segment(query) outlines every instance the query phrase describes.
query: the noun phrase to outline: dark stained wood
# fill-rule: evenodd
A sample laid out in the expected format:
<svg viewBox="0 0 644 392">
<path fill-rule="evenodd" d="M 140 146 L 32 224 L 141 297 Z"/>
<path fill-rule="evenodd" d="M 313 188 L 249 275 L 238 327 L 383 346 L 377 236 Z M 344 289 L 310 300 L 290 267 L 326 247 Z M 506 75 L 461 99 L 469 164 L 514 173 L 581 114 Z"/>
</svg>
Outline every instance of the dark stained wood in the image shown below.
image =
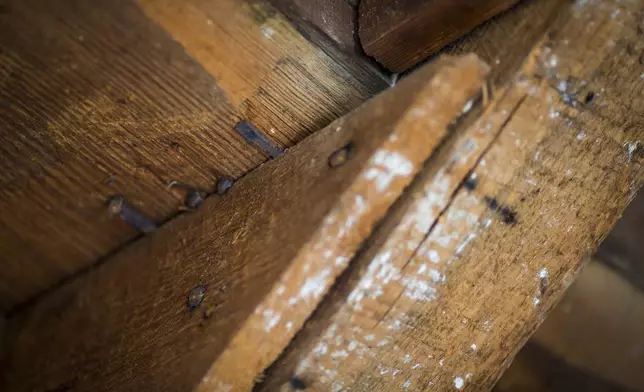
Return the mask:
<svg viewBox="0 0 644 392">
<path fill-rule="evenodd" d="M 7 353 L 0 377 L 2 391 L 22 391 L 68 389 L 78 391 L 190 391 L 200 383 L 205 390 L 217 390 L 221 381 L 234 382 L 236 387 L 252 386 L 254 375 L 270 364 L 289 342 L 364 240 L 428 158 L 449 133 L 449 125 L 482 86 L 487 67 L 474 56 L 441 60 L 381 95 L 239 180 L 224 196 L 208 198 L 196 213 L 179 217 L 123 250 L 106 262 L 14 315 L 7 323 Z M 340 151 L 346 151 L 346 159 L 328 161 Z"/>
<path fill-rule="evenodd" d="M 4 1 L 0 13 L 0 93 L 0 223 L 0 312 L 15 307 L 72 274 L 102 259 L 137 236 L 138 232 L 108 212 L 107 199 L 114 195 L 124 195 L 131 204 L 158 224 L 177 214 L 184 201 L 168 188 L 168 182 L 177 181 L 210 192 L 219 176 L 238 178 L 267 159 L 267 155 L 244 141 L 232 128 L 238 121 L 247 119 L 280 147 L 289 147 L 352 109 L 386 86 L 379 75 L 355 60 L 346 61 L 330 47 L 323 50 L 306 40 L 273 8 L 263 3 L 231 0 L 171 2 L 118 0 L 105 2 L 82 0 L 46 1 L 42 0 L 12 1 Z"/>
<path fill-rule="evenodd" d="M 437 0 L 427 1 L 405 0 L 396 1 L 380 0 L 362 0 L 359 5 L 359 35 L 363 50 L 393 72 L 402 72 L 436 52 L 450 42 L 464 35 L 483 22 L 514 5 L 518 0 Z"/>
<path fill-rule="evenodd" d="M 360 52 L 360 46 L 357 40 L 357 20 L 358 16 L 356 7 L 346 0 L 270 0 L 279 10 L 294 19 L 301 19 L 309 22 L 323 32 L 341 48 L 346 51 L 353 52 Z"/>
</svg>

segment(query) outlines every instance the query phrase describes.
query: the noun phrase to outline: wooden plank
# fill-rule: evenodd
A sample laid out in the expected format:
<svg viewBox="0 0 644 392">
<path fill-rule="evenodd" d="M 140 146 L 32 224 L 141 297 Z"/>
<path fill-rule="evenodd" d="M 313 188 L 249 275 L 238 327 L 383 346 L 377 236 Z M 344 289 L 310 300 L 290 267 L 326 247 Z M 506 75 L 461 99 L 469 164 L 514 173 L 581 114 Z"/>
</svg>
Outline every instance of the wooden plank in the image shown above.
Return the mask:
<svg viewBox="0 0 644 392">
<path fill-rule="evenodd" d="M 489 0 L 485 1 L 469 0 L 441 0 L 420 2 L 413 0 L 393 1 L 379 0 L 362 0 L 359 6 L 359 36 L 364 51 L 393 72 L 402 72 L 436 52 L 450 42 L 464 35 L 480 24 L 515 4 L 518 0 Z"/>
<path fill-rule="evenodd" d="M 359 52 L 361 47 L 357 40 L 357 7 L 353 5 L 347 0 L 271 0 L 271 3 L 282 12 L 293 19 L 307 21 L 320 30 L 338 45 L 342 49 L 349 52 Z"/>
<path fill-rule="evenodd" d="M 448 133 L 451 124 L 482 86 L 487 67 L 473 55 L 460 58 L 447 58 L 427 68 L 314 135 L 285 154 L 243 177 L 225 196 L 209 198 L 196 213 L 177 218 L 153 234 L 133 244 L 96 269 L 57 290 L 8 320 L 7 354 L 2 376 L 7 391 L 47 390 L 66 387 L 77 391 L 125 390 L 190 391 L 203 379 L 201 390 L 234 383 L 235 389 L 252 386 L 254 376 L 271 363 L 289 342 L 366 237 Z"/>
<path fill-rule="evenodd" d="M 105 200 L 115 194 L 124 195 L 133 205 L 158 224 L 175 215 L 183 201 L 166 186 L 173 180 L 210 192 L 219 176 L 237 178 L 267 159 L 266 154 L 249 145 L 232 129 L 239 120 L 247 119 L 281 147 L 289 147 L 344 114 L 386 86 L 379 75 L 357 61 L 346 61 L 330 48 L 321 49 L 307 41 L 275 9 L 261 2 L 192 0 L 183 2 L 118 0 L 98 3 L 86 0 L 44 1 L 40 0 L 4 1 L 1 9 L 0 58 L 0 132 L 2 136 L 0 174 L 0 263 L 4 272 L 0 281 L 0 312 L 12 308 L 102 258 L 137 236 L 138 232 L 108 213 Z"/>
<path fill-rule="evenodd" d="M 466 134 L 480 146 L 478 135 L 484 130 L 495 134 L 470 171 L 471 158 L 467 157 L 454 173 L 449 153 L 432 168 L 438 174 L 423 183 L 424 191 L 407 203 L 398 216 L 389 215 L 366 249 L 340 280 L 332 296 L 325 300 L 282 357 L 267 371 L 264 390 L 288 389 L 292 377 L 309 390 L 474 390 L 488 390 L 561 295 L 644 181 L 642 145 L 644 110 L 644 65 L 639 62 L 639 45 L 642 35 L 641 17 L 644 3 L 637 1 L 576 2 L 569 14 L 569 20 L 534 49 L 509 87 L 498 94 L 491 107 Z"/>
</svg>

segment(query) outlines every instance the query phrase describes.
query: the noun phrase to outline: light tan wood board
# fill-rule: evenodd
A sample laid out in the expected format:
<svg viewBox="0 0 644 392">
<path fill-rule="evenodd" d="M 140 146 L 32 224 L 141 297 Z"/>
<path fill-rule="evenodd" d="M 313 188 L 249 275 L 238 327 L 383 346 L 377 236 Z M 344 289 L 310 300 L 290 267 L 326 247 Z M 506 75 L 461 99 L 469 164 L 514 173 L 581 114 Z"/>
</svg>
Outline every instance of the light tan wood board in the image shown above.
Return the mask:
<svg viewBox="0 0 644 392">
<path fill-rule="evenodd" d="M 384 232 L 377 233 L 370 249 L 354 262 L 351 274 L 335 289 L 338 294 L 327 299 L 281 359 L 267 373 L 263 386 L 268 390 L 288 389 L 293 376 L 310 390 L 488 390 L 561 295 L 644 181 L 642 145 L 644 138 L 644 66 L 641 62 L 644 3 L 637 1 L 575 2 L 563 27 L 547 33 L 542 43 L 534 48 L 509 88 L 498 93 L 491 107 L 469 131 L 472 139 L 483 129 L 495 135 L 476 163 L 468 181 L 459 171 L 446 177 L 445 185 L 438 175 L 426 184 L 428 191 L 409 203 L 401 218 L 382 225 Z M 416 232 L 414 223 L 422 218 L 426 232 Z M 451 165 L 448 159 L 434 170 L 446 172 Z M 437 203 L 427 212 L 422 203 Z M 506 115 L 506 121 L 496 122 L 495 117 Z"/>
<path fill-rule="evenodd" d="M 377 73 L 326 48 L 322 50 L 305 39 L 275 9 L 260 1 L 227 0 L 207 1 L 80 1 L 8 0 L 0 6 L 0 132 L 1 136 L 0 195 L 0 312 L 12 308 L 107 255 L 137 236 L 136 231 L 107 212 L 106 199 L 115 194 L 124 195 L 131 203 L 158 224 L 177 214 L 183 200 L 167 187 L 169 181 L 178 181 L 211 192 L 219 175 L 238 178 L 267 159 L 266 154 L 247 143 L 232 130 L 236 122 L 247 118 L 280 147 L 289 147 L 344 114 L 386 86 Z"/>
</svg>

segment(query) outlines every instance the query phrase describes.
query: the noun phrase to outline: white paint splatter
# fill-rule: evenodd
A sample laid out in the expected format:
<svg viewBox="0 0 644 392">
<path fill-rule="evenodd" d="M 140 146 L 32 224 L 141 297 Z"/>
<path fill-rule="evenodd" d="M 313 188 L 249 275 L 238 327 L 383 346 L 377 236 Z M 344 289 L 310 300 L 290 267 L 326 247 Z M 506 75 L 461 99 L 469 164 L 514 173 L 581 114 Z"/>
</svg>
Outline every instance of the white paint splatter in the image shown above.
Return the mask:
<svg viewBox="0 0 644 392">
<path fill-rule="evenodd" d="M 272 39 L 275 33 L 274 29 L 269 26 L 263 26 L 261 27 L 263 36 L 267 39 Z"/>
<path fill-rule="evenodd" d="M 456 388 L 457 389 L 459 390 L 463 388 L 464 384 L 464 379 L 461 377 L 456 377 L 454 380 L 454 384 Z"/>
<path fill-rule="evenodd" d="M 404 156 L 396 152 L 392 152 L 385 150 L 379 150 L 373 156 L 371 166 L 365 173 L 365 178 L 375 183 L 377 190 L 381 192 L 387 189 L 395 177 L 404 176 L 409 176 L 413 170 L 413 165 L 411 161 Z"/>
<path fill-rule="evenodd" d="M 428 254 L 429 260 L 433 263 L 439 263 L 440 261 L 440 256 L 438 252 L 436 250 L 432 249 L 428 252 Z"/>
<path fill-rule="evenodd" d="M 281 318 L 280 314 L 273 311 L 273 310 L 268 309 L 263 311 L 263 315 L 265 319 L 265 332 L 270 332 L 279 322 Z"/>
<path fill-rule="evenodd" d="M 539 272 L 539 278 L 548 278 L 548 272 L 547 268 L 542 268 Z"/>
<path fill-rule="evenodd" d="M 474 343 L 470 346 L 473 351 L 477 351 L 477 348 L 478 350 L 476 343 L 475 345 Z"/>
</svg>

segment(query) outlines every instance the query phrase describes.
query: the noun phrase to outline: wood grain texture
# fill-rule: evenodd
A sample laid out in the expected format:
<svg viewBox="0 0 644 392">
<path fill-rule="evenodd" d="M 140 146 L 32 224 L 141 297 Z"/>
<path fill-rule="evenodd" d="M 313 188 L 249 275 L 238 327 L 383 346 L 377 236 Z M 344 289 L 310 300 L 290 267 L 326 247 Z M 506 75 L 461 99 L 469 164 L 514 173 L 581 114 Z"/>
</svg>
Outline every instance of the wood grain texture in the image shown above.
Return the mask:
<svg viewBox="0 0 644 392">
<path fill-rule="evenodd" d="M 234 123 L 246 118 L 282 147 L 289 147 L 344 114 L 386 86 L 379 76 L 355 62 L 343 62 L 340 54 L 329 55 L 331 49 L 322 50 L 304 39 L 275 9 L 262 3 L 229 0 L 172 2 L 119 0 L 99 3 L 86 0 L 43 1 L 39 0 L 4 1 L 0 13 L 0 125 L 2 162 L 0 168 L 0 262 L 4 272 L 0 281 L 0 312 L 13 307 L 103 257 L 137 236 L 136 231 L 107 213 L 106 198 L 119 193 L 158 224 L 175 215 L 183 201 L 167 187 L 169 181 L 178 181 L 211 192 L 219 175 L 237 178 L 267 159 L 265 154 L 244 142 L 233 130 Z"/>
<path fill-rule="evenodd" d="M 2 377 L 4 391 L 50 390 L 67 386 L 74 391 L 130 390 L 191 391 L 206 375 L 200 388 L 206 390 L 234 382 L 236 387 L 252 386 L 253 380 L 284 348 L 375 225 L 380 220 L 439 143 L 447 136 L 450 123 L 482 86 L 487 67 L 473 56 L 448 58 L 438 62 L 317 133 L 277 159 L 271 161 L 239 180 L 225 196 L 209 198 L 196 213 L 178 218 L 129 247 L 105 263 L 12 317 L 7 326 L 7 355 Z M 329 165 L 328 157 L 343 147 L 348 153 L 343 165 Z M 186 297 L 197 287 L 187 307 Z"/>
<path fill-rule="evenodd" d="M 436 52 L 450 42 L 464 35 L 483 22 L 514 5 L 518 0 L 489 0 L 485 1 L 467 0 L 442 0 L 426 1 L 406 0 L 398 1 L 376 0 L 362 0 L 359 5 L 359 35 L 363 50 L 393 72 L 402 72 Z"/>
<path fill-rule="evenodd" d="M 639 48 L 629 55 L 629 47 L 640 47 L 644 4 L 639 1 L 599 1 L 574 3 L 567 22 L 534 48 L 510 86 L 502 91 L 469 132 L 471 140 L 481 128 L 497 134 L 470 171 L 449 172 L 450 158 L 437 162 L 433 170 L 439 174 L 424 183 L 430 190 L 411 200 L 400 216 L 384 222 L 370 243 L 328 299 L 324 301 L 282 358 L 266 373 L 265 390 L 289 389 L 289 378 L 294 376 L 312 390 L 489 390 L 548 311 L 555 304 L 644 181 L 643 158 L 639 145 L 644 141 L 644 80 Z M 416 222 L 422 219 L 426 232 L 418 231 Z M 492 119 L 505 115 L 507 119 L 499 124 Z M 421 210 L 422 200 L 434 208 Z M 448 180 L 442 180 L 440 172 L 448 172 Z"/>
</svg>

